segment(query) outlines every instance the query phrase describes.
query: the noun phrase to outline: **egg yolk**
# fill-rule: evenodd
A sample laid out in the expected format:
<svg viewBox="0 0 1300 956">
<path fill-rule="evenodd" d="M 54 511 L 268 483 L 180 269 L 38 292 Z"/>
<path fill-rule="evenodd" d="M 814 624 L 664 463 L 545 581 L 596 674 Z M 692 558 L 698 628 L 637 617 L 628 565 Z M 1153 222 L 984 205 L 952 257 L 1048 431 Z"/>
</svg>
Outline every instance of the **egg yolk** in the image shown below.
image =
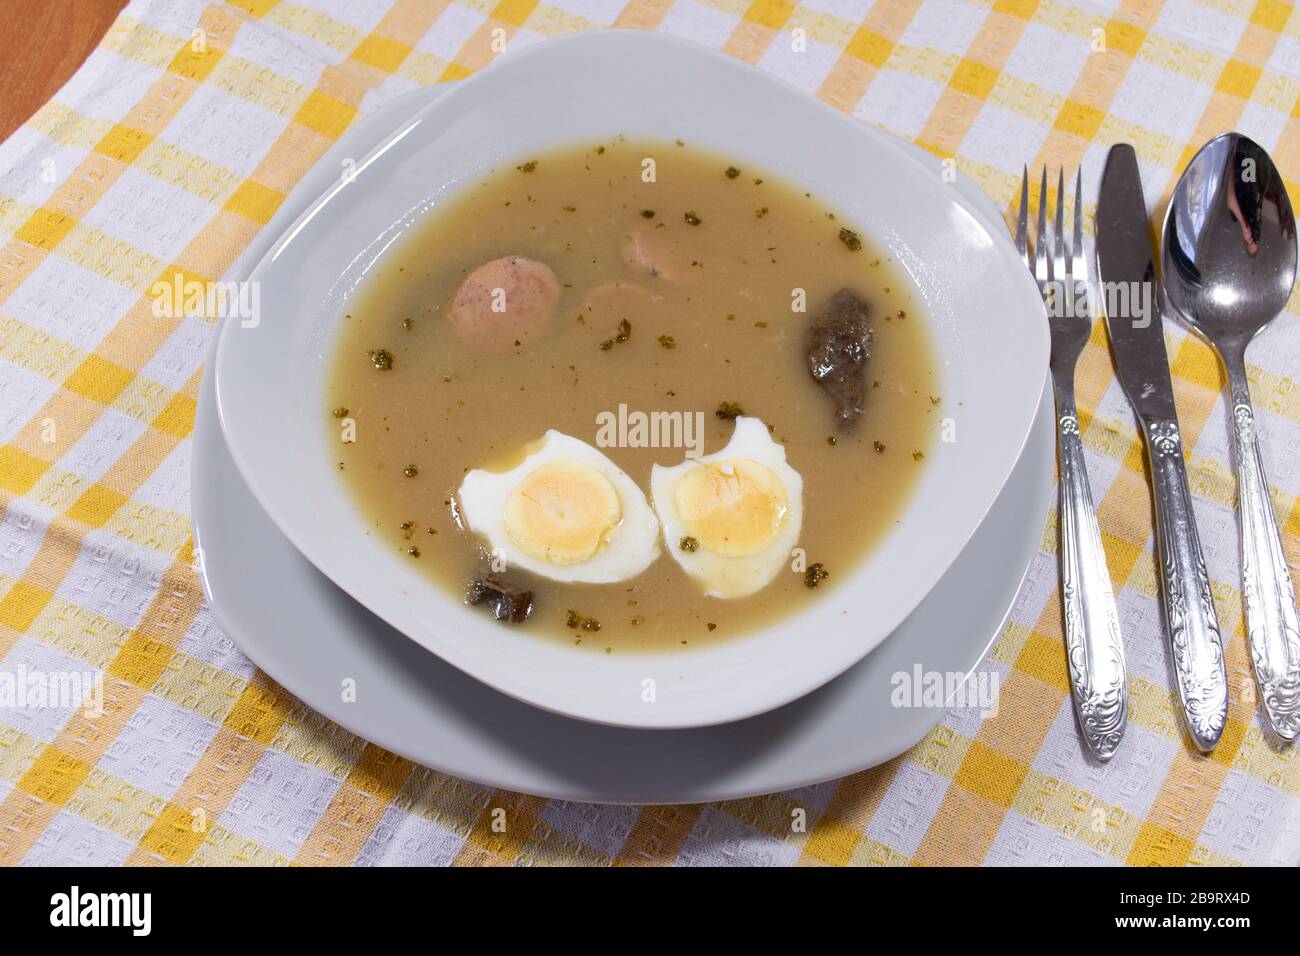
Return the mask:
<svg viewBox="0 0 1300 956">
<path fill-rule="evenodd" d="M 511 491 L 505 503 L 504 522 L 508 535 L 523 552 L 534 558 L 558 565 L 578 564 L 593 557 L 622 518 L 619 498 L 610 480 L 593 466 L 573 459 L 554 459 L 533 470 Z"/>
<path fill-rule="evenodd" d="M 751 460 L 734 460 L 695 465 L 679 481 L 675 490 L 677 512 L 687 533 L 708 551 L 722 556 L 743 557 L 755 554 L 767 547 L 777 536 L 787 511 L 788 501 L 786 490 L 775 473 L 763 465 Z"/>
</svg>

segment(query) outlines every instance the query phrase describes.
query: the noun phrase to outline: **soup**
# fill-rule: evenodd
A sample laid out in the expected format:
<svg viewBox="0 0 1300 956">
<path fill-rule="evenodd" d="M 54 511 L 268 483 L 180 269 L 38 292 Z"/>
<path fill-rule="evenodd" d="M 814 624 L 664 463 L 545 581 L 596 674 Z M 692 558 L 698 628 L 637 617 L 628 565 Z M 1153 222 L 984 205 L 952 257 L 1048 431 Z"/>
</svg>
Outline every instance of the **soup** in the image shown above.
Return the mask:
<svg viewBox="0 0 1300 956">
<path fill-rule="evenodd" d="M 862 234 L 811 195 L 753 166 L 683 144 L 615 139 L 522 157 L 444 202 L 384 253 L 353 296 L 339 327 L 322 410 L 339 474 L 369 527 L 438 587 L 529 633 L 603 653 L 697 648 L 771 624 L 834 591 L 897 519 L 918 479 L 943 411 L 932 349 L 911 281 Z"/>
</svg>

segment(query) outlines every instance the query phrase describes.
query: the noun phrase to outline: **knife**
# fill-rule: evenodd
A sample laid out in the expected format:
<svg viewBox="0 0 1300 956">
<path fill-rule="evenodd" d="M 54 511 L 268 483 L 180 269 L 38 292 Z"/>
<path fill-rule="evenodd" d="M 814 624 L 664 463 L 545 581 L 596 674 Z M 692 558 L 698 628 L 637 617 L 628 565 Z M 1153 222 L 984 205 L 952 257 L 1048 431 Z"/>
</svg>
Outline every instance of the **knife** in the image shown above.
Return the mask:
<svg viewBox="0 0 1300 956">
<path fill-rule="evenodd" d="M 1227 684 L 1221 637 L 1191 503 L 1165 345 L 1151 234 L 1135 151 L 1129 144 L 1118 144 L 1108 152 L 1096 214 L 1096 256 L 1100 289 L 1117 377 L 1140 423 L 1150 464 L 1155 506 L 1155 532 L 1166 632 L 1187 727 L 1197 748 L 1206 753 L 1215 747 L 1222 733 L 1227 717 Z"/>
</svg>

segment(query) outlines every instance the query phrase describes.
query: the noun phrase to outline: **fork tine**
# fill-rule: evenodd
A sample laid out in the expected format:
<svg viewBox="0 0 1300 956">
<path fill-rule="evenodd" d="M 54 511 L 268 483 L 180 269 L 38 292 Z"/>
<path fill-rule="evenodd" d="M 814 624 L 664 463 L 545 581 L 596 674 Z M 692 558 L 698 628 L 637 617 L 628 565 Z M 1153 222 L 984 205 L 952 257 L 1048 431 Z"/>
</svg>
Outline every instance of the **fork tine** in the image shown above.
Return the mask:
<svg viewBox="0 0 1300 956">
<path fill-rule="evenodd" d="M 1076 187 L 1075 192 L 1073 234 L 1071 249 L 1072 261 L 1072 277 L 1076 286 L 1086 284 L 1088 275 L 1084 250 L 1083 217 L 1083 208 L 1081 190 L 1081 166 L 1076 172 Z"/>
<path fill-rule="evenodd" d="M 1064 181 L 1062 168 L 1058 173 L 1058 184 L 1054 226 L 1053 261 L 1055 278 L 1059 281 L 1067 280 L 1069 275 L 1066 265 L 1065 241 L 1063 224 L 1064 204 Z"/>
<path fill-rule="evenodd" d="M 1035 256 L 1035 275 L 1040 284 L 1050 281 L 1050 263 L 1048 255 L 1047 228 L 1046 212 L 1047 208 L 1047 171 L 1044 165 L 1040 184 L 1037 229 L 1034 246 Z"/>
<path fill-rule="evenodd" d="M 1023 166 L 1022 183 L 1015 241 L 1022 260 L 1032 272 L 1032 265 L 1028 248 L 1028 194 L 1029 188 L 1027 166 Z"/>
</svg>

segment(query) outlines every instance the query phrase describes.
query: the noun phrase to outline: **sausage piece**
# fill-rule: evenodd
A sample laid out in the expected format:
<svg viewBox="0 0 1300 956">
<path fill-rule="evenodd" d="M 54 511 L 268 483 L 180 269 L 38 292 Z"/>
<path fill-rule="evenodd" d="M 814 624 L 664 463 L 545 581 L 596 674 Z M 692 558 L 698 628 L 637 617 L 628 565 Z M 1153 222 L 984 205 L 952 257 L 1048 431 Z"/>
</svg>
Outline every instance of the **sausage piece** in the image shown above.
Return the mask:
<svg viewBox="0 0 1300 956">
<path fill-rule="evenodd" d="M 679 276 L 680 264 L 672 261 L 672 256 L 669 251 L 670 240 L 661 235 L 656 235 L 652 226 L 645 224 L 638 224 L 625 236 L 621 249 L 621 254 L 624 261 L 633 271 L 669 281 L 675 280 Z"/>
<path fill-rule="evenodd" d="M 493 260 L 477 268 L 464 280 L 454 299 L 449 316 L 457 336 L 468 345 L 485 352 L 502 352 L 544 337 L 550 330 L 552 318 L 560 296 L 560 286 L 553 271 L 544 263 L 518 256 L 509 256 Z"/>
</svg>

